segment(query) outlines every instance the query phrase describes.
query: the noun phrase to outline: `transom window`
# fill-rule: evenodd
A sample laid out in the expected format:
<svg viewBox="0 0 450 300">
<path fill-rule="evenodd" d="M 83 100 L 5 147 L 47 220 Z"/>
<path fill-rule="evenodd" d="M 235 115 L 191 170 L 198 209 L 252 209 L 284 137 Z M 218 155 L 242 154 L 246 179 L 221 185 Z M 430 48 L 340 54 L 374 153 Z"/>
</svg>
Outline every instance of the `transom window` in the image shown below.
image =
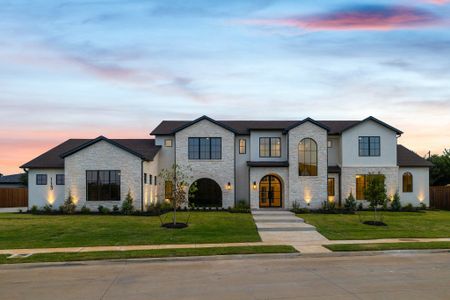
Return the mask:
<svg viewBox="0 0 450 300">
<path fill-rule="evenodd" d="M 309 138 L 304 138 L 299 144 L 299 176 L 317 176 L 318 171 L 317 152 L 317 143 L 313 139 Z"/>
<path fill-rule="evenodd" d="M 87 192 L 87 201 L 120 201 L 120 171 L 116 170 L 86 170 Z"/>
<path fill-rule="evenodd" d="M 239 154 L 245 154 L 246 152 L 246 139 L 240 139 L 239 142 Z"/>
<path fill-rule="evenodd" d="M 36 185 L 47 185 L 47 174 L 36 174 Z"/>
<path fill-rule="evenodd" d="M 405 172 L 402 177 L 403 181 L 402 188 L 403 186 L 402 191 L 405 192 L 413 192 L 413 175 L 409 172 Z"/>
<path fill-rule="evenodd" d="M 188 158 L 192 160 L 217 160 L 221 159 L 222 151 L 221 147 L 221 143 L 222 139 L 219 137 L 188 137 Z"/>
<path fill-rule="evenodd" d="M 380 137 L 378 136 L 360 136 L 359 139 L 359 156 L 380 156 Z"/>
<path fill-rule="evenodd" d="M 281 157 L 281 138 L 277 137 L 261 137 L 259 140 L 259 156 L 262 157 Z"/>
<path fill-rule="evenodd" d="M 64 185 L 65 183 L 65 179 L 64 174 L 56 174 L 56 185 Z"/>
</svg>

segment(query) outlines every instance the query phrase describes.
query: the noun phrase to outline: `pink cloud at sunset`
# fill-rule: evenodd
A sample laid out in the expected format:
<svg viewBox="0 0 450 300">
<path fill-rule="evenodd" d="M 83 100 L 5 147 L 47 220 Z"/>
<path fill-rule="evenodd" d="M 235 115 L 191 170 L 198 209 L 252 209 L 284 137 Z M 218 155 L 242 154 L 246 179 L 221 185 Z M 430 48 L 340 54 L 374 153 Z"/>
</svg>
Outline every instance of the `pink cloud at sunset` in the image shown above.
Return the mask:
<svg viewBox="0 0 450 300">
<path fill-rule="evenodd" d="M 438 24 L 439 20 L 437 16 L 427 11 L 416 8 L 397 6 L 357 6 L 332 12 L 307 16 L 291 17 L 272 19 L 259 19 L 243 21 L 247 24 L 293 27 L 301 29 L 318 30 L 334 30 L 338 31 L 351 30 L 372 30 L 377 31 L 429 27 Z"/>
</svg>

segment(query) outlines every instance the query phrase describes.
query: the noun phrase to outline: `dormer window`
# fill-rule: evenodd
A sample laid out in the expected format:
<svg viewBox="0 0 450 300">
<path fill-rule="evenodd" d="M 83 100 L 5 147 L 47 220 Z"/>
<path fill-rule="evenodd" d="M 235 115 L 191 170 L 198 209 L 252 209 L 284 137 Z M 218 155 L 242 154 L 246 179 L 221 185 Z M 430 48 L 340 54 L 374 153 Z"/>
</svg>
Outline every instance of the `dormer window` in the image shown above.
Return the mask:
<svg viewBox="0 0 450 300">
<path fill-rule="evenodd" d="M 359 136 L 359 156 L 365 157 L 374 156 L 380 156 L 380 137 L 378 136 Z"/>
</svg>

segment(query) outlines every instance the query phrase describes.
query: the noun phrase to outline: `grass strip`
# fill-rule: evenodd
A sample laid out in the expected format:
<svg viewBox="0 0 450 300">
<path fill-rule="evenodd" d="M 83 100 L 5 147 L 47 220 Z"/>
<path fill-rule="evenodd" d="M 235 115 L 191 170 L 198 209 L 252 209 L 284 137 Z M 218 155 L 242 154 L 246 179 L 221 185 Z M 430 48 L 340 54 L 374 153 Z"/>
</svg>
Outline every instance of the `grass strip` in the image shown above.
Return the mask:
<svg viewBox="0 0 450 300">
<path fill-rule="evenodd" d="M 143 250 L 123 251 L 103 251 L 89 252 L 67 253 L 43 253 L 35 254 L 25 258 L 7 258 L 9 255 L 0 255 L 0 264 L 30 263 L 43 262 L 58 262 L 81 261 L 96 260 L 119 259 L 146 258 L 178 257 L 195 256 L 231 255 L 234 254 L 259 254 L 282 253 L 296 253 L 297 251 L 292 246 L 282 245 L 271 245 L 267 246 L 246 246 L 224 247 L 196 248 L 164 249 Z"/>
<path fill-rule="evenodd" d="M 411 242 L 391 243 L 353 244 L 339 244 L 325 245 L 323 246 L 333 251 L 371 251 L 394 250 L 412 250 L 435 249 L 450 249 L 450 242 L 444 241 L 439 241 L 437 242 Z"/>
</svg>

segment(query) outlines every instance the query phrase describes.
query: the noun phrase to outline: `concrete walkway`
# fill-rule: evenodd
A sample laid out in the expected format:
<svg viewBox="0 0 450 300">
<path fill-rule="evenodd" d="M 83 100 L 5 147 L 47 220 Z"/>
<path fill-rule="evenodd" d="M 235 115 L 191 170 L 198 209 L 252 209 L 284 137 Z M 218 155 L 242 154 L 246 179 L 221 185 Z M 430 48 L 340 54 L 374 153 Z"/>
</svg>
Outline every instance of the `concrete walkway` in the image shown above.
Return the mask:
<svg viewBox="0 0 450 300">
<path fill-rule="evenodd" d="M 278 244 L 291 245 L 302 253 L 326 253 L 331 251 L 321 246 L 329 241 L 326 238 L 317 232 L 314 226 L 304 223 L 303 219 L 296 217 L 294 213 L 284 210 L 260 209 L 262 210 L 252 210 L 252 214 L 260 236 L 263 242 L 271 244 Z"/>
</svg>

